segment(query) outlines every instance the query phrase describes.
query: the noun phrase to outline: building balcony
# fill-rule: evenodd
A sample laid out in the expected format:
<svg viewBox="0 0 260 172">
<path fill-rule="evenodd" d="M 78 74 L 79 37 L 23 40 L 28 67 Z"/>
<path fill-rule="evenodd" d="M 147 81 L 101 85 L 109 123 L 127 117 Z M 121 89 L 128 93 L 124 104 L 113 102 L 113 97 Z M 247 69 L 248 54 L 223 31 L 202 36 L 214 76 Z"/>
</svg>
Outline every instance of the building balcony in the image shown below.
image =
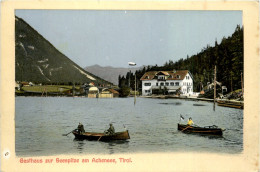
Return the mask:
<svg viewBox="0 0 260 172">
<path fill-rule="evenodd" d="M 182 86 L 166 86 L 166 89 L 169 90 L 176 90 L 180 88 Z"/>
<path fill-rule="evenodd" d="M 155 89 L 160 89 L 160 86 L 153 86 L 150 88 Z"/>
<path fill-rule="evenodd" d="M 164 79 L 160 78 L 162 79 L 157 79 L 157 81 L 166 81 L 166 79 Z"/>
<path fill-rule="evenodd" d="M 182 86 L 153 86 L 150 88 L 155 89 L 163 89 L 172 90 L 176 90 L 180 88 Z"/>
</svg>

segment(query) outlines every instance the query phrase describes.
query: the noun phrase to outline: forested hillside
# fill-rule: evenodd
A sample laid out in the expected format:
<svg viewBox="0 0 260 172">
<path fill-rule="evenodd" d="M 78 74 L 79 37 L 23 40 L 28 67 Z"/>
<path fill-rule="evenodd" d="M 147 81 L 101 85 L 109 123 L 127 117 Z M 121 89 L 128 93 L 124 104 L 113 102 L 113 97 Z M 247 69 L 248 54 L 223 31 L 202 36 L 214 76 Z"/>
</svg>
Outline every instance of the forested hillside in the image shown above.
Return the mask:
<svg viewBox="0 0 260 172">
<path fill-rule="evenodd" d="M 235 30 L 233 34 L 227 38 L 224 37 L 219 44 L 216 40 L 214 48 L 208 45 L 204 48 L 197 54 L 190 57 L 188 55 L 186 59 L 182 58 L 174 63 L 171 59 L 162 66 L 152 66 L 144 67 L 143 69 L 136 71 L 136 75 L 138 83 L 138 87 L 141 88 L 141 84 L 140 79 L 145 72 L 149 71 L 172 70 L 189 70 L 193 76 L 194 80 L 194 91 L 199 91 L 201 83 L 204 87 L 208 82 L 212 83 L 214 76 L 214 67 L 216 64 L 217 70 L 217 81 L 228 87 L 228 92 L 241 88 L 241 74 L 243 74 L 243 28 L 238 25 Z M 131 78 L 131 87 L 134 88 L 134 74 L 128 73 L 126 77 L 127 78 L 119 76 L 119 87 L 128 86 L 129 75 Z"/>
</svg>

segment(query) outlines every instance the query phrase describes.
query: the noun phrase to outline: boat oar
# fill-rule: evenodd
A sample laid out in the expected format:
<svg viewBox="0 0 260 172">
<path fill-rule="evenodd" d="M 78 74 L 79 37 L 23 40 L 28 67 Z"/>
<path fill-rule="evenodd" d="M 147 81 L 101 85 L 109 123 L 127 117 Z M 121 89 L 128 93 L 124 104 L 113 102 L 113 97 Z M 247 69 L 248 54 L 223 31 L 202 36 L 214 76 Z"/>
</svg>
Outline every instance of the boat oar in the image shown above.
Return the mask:
<svg viewBox="0 0 260 172">
<path fill-rule="evenodd" d="M 66 136 L 74 131 L 73 129 L 72 131 L 66 134 L 61 135 L 63 136 Z"/>
<path fill-rule="evenodd" d="M 183 131 L 191 127 L 190 125 L 188 126 L 181 131 Z"/>
<path fill-rule="evenodd" d="M 100 140 L 102 136 L 101 135 L 97 141 L 99 141 Z"/>
</svg>

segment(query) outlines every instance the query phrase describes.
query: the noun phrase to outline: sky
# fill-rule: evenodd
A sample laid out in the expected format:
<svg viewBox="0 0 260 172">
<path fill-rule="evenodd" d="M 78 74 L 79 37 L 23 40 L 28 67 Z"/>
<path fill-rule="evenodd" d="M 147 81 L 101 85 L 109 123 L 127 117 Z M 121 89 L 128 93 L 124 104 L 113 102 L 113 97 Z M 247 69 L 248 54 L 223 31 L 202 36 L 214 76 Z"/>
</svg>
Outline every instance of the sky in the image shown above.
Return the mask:
<svg viewBox="0 0 260 172">
<path fill-rule="evenodd" d="M 83 68 L 89 66 L 97 64 L 101 66 L 123 67 L 127 68 L 130 61 L 135 62 L 137 66 L 150 65 L 156 65 L 160 66 L 171 60 L 174 62 L 182 58 L 189 57 L 198 53 L 208 45 L 214 46 L 216 39 L 219 44 L 223 37 L 231 36 L 237 25 L 242 26 L 242 11 L 151 11 L 99 10 L 16 10 L 14 14 L 24 20 L 42 35 L 46 39 L 50 42 L 60 51 L 73 61 Z"/>
</svg>

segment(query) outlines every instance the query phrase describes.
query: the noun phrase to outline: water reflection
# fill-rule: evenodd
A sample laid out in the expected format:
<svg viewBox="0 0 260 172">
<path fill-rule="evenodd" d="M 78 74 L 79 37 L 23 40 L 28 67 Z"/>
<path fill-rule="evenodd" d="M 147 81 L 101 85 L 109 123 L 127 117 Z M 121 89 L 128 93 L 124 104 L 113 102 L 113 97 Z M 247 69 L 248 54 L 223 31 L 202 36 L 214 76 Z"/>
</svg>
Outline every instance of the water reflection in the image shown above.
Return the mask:
<svg viewBox="0 0 260 172">
<path fill-rule="evenodd" d="M 169 105 L 181 105 L 183 103 L 179 102 L 174 102 L 176 103 L 160 103 L 158 104 Z"/>
<path fill-rule="evenodd" d="M 119 149 L 122 151 L 120 152 L 125 152 L 124 149 L 128 149 L 129 145 L 129 141 L 123 140 L 116 140 L 118 141 L 114 141 L 106 142 L 105 147 L 108 151 L 109 149 L 109 154 L 114 154 L 116 150 L 117 151 Z"/>
<path fill-rule="evenodd" d="M 224 137 L 220 135 L 212 135 L 200 134 L 196 134 L 198 135 L 205 138 L 212 139 L 220 139 L 220 140 L 224 139 Z M 196 135 L 195 132 L 194 135 Z"/>
<path fill-rule="evenodd" d="M 129 142 L 128 140 L 124 140 L 108 141 L 96 141 L 92 140 L 92 141 L 84 139 L 78 139 L 74 138 L 73 141 L 75 144 L 75 149 L 80 153 L 86 152 L 86 146 L 91 144 L 92 145 L 96 145 L 97 147 L 101 146 L 103 147 L 102 150 L 107 150 L 108 152 L 108 154 L 113 154 L 117 152 L 127 152 L 124 150 L 128 150 L 129 146 Z M 94 152 L 96 153 L 100 152 L 98 151 Z M 100 153 L 105 153 L 101 151 Z"/>
<path fill-rule="evenodd" d="M 193 104 L 193 106 L 205 106 L 207 105 L 201 104 Z"/>
<path fill-rule="evenodd" d="M 109 150 L 109 154 L 114 154 L 115 153 L 114 150 L 115 152 L 114 147 L 116 144 L 112 142 L 109 142 L 107 148 Z"/>
<path fill-rule="evenodd" d="M 178 132 L 173 132 L 173 134 L 179 134 L 177 133 L 181 134 L 189 136 L 189 135 L 194 136 L 203 137 L 201 138 L 216 139 L 224 139 L 223 135 L 213 135 L 198 133 L 191 133 L 193 132 L 188 133 L 184 133 L 181 131 L 176 131 Z"/>
<path fill-rule="evenodd" d="M 85 140 L 81 140 L 75 139 L 73 141 L 75 142 L 76 148 L 79 152 L 79 153 L 83 153 L 84 145 L 87 144 L 83 141 Z"/>
</svg>

